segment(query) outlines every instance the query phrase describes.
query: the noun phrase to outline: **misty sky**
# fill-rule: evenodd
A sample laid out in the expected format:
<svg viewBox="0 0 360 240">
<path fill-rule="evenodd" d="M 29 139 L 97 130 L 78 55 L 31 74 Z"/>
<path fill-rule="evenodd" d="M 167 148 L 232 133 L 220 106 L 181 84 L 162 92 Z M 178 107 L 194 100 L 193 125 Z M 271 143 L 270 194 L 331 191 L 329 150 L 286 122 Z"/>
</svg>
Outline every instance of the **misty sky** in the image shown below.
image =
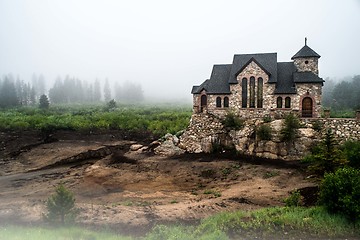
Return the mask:
<svg viewBox="0 0 360 240">
<path fill-rule="evenodd" d="M 160 96 L 191 99 L 191 87 L 201 83 L 210 76 L 213 64 L 231 63 L 234 54 L 249 53 L 278 52 L 278 61 L 291 61 L 291 57 L 304 45 L 304 37 L 308 37 L 308 45 L 322 56 L 319 61 L 320 76 L 338 78 L 360 74 L 360 0 L 275 0 L 235 1 L 187 0 L 176 1 L 166 0 L 136 0 L 130 1 L 108 0 L 0 0 L 0 75 L 11 73 L 29 82 L 33 73 L 43 74 L 48 81 L 54 81 L 57 76 L 69 75 L 83 80 L 108 79 L 113 82 L 133 81 L 141 84 L 146 96 Z"/>
</svg>

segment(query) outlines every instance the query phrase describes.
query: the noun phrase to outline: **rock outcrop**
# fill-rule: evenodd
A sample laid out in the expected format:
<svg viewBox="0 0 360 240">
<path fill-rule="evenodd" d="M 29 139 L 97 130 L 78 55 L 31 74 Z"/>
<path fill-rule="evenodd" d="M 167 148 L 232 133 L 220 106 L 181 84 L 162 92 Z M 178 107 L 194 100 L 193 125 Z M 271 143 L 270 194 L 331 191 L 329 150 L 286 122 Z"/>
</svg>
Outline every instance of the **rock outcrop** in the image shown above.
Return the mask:
<svg viewBox="0 0 360 240">
<path fill-rule="evenodd" d="M 266 123 L 260 118 L 245 120 L 244 126 L 241 130 L 237 130 L 226 129 L 223 125 L 221 119 L 213 115 L 204 113 L 193 114 L 188 127 L 180 138 L 180 142 L 178 146 L 191 153 L 208 152 L 212 152 L 215 146 L 234 147 L 238 153 L 247 155 L 273 159 L 294 160 L 298 160 L 310 153 L 310 149 L 321 140 L 324 132 L 327 128 L 331 128 L 335 136 L 339 142 L 347 140 L 360 140 L 360 124 L 358 120 L 354 119 L 301 119 L 301 127 L 297 131 L 297 138 L 293 141 L 287 142 L 281 141 L 281 131 L 284 123 L 283 119 L 276 120 Z M 272 135 L 270 140 L 263 140 L 256 134 L 256 130 L 262 125 L 268 125 L 272 131 Z"/>
<path fill-rule="evenodd" d="M 155 154 L 167 156 L 172 156 L 181 154 L 185 152 L 185 150 L 177 146 L 179 142 L 179 138 L 176 136 L 168 133 L 168 134 L 165 135 L 165 140 L 158 145 L 154 150 Z"/>
</svg>

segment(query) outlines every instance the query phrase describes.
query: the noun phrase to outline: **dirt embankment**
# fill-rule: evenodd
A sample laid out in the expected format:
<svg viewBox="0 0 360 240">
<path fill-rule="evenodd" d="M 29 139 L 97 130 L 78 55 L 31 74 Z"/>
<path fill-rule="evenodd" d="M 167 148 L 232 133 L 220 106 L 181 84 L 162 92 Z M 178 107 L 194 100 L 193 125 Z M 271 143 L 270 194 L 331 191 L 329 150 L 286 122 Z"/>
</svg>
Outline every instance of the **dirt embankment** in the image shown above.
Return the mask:
<svg viewBox="0 0 360 240">
<path fill-rule="evenodd" d="M 128 147 L 135 142 L 121 133 L 76 134 L 71 132 L 59 132 L 46 139 L 35 131 L 24 133 L 0 133 L 2 141 L 0 147 L 0 189 L 0 221 L 35 223 L 42 222 L 42 215 L 45 211 L 44 202 L 53 191 L 55 186 L 62 182 L 75 194 L 77 206 L 81 211 L 77 221 L 85 224 L 123 226 L 142 228 L 160 222 L 195 221 L 218 212 L 240 209 L 253 209 L 262 207 L 283 205 L 283 199 L 293 190 L 314 185 L 298 170 L 298 165 L 280 161 L 250 160 L 240 156 L 226 155 L 186 154 L 173 158 L 158 156 L 148 152 L 130 151 Z M 134 136 L 142 142 L 148 143 L 150 139 Z"/>
</svg>

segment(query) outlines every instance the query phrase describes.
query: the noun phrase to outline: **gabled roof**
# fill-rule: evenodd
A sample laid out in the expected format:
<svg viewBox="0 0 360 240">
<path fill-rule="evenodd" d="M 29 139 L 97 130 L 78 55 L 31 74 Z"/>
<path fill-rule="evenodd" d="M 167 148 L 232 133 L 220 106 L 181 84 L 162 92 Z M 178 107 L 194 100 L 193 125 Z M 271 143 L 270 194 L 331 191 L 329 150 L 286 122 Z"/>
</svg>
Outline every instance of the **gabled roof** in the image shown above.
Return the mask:
<svg viewBox="0 0 360 240">
<path fill-rule="evenodd" d="M 312 72 L 306 71 L 308 72 L 296 72 L 293 74 L 293 78 L 295 83 L 323 83 L 324 81 L 323 79 L 319 77 L 315 74 Z"/>
<path fill-rule="evenodd" d="M 234 55 L 232 66 L 229 78 L 229 83 L 232 84 L 236 84 L 237 82 L 237 75 L 241 69 L 245 68 L 251 59 L 255 60 L 257 64 L 269 74 L 269 82 L 276 82 L 277 76 L 277 53 L 261 53 L 259 54 L 246 54 Z"/>
<path fill-rule="evenodd" d="M 191 94 L 192 92 L 192 94 L 196 93 L 199 93 L 203 90 L 205 89 L 206 90 L 209 80 L 210 79 L 206 79 L 200 86 L 193 86 Z"/>
<path fill-rule="evenodd" d="M 274 93 L 277 94 L 296 94 L 296 90 L 295 85 L 293 79 L 293 75 L 296 71 L 296 67 L 293 62 L 279 62 L 281 63 L 277 63 L 278 77 Z"/>
<path fill-rule="evenodd" d="M 222 65 L 214 65 L 210 79 L 206 80 L 204 83 L 199 86 L 194 86 L 192 90 L 192 93 L 199 93 L 203 90 L 204 90 L 209 94 L 230 94 L 230 87 L 227 81 L 228 81 L 231 68 L 231 64 L 224 64 Z"/>
<path fill-rule="evenodd" d="M 293 60 L 294 59 L 299 58 L 314 57 L 318 58 L 322 57 L 318 54 L 316 52 L 306 45 L 298 51 L 291 59 Z"/>
</svg>

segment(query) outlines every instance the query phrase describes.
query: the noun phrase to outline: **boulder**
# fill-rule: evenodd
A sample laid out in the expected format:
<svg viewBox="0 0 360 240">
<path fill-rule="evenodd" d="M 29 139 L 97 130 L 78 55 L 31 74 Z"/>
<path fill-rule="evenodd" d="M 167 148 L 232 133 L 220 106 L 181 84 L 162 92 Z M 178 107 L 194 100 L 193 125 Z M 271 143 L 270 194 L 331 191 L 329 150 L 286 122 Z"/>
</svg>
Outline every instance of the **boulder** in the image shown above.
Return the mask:
<svg viewBox="0 0 360 240">
<path fill-rule="evenodd" d="M 130 146 L 130 150 L 132 151 L 136 151 L 142 148 L 144 146 L 140 144 L 134 144 Z"/>
<path fill-rule="evenodd" d="M 167 156 L 171 156 L 183 154 L 186 151 L 176 146 L 172 140 L 166 140 L 157 147 L 154 150 L 155 154 Z"/>
</svg>

